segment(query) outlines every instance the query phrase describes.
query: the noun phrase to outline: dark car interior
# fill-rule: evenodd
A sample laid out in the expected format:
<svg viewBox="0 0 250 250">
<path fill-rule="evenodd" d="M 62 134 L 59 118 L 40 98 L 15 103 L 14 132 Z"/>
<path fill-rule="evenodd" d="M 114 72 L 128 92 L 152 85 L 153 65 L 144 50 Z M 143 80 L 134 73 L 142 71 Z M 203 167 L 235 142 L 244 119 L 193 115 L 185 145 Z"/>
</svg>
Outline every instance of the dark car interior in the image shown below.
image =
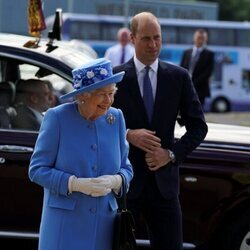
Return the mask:
<svg viewBox="0 0 250 250">
<path fill-rule="evenodd" d="M 0 83 L 0 127 L 3 128 L 11 128 L 11 122 L 15 116 L 16 114 L 15 107 L 14 109 L 13 105 L 15 98 L 15 86 L 13 82 L 9 81 L 5 81 Z"/>
<path fill-rule="evenodd" d="M 17 114 L 16 110 L 18 94 L 18 85 L 22 80 L 31 78 L 51 81 L 53 83 L 55 82 L 54 77 L 55 77 L 55 73 L 47 69 L 40 66 L 34 65 L 30 63 L 15 59 L 8 59 L 4 57 L 0 57 L 0 128 L 9 129 L 13 129 L 13 120 Z M 66 81 L 57 75 L 57 81 L 65 82 Z M 60 94 L 52 85 L 52 91 L 55 92 L 59 95 Z M 65 92 L 66 90 L 61 89 L 60 92 Z"/>
<path fill-rule="evenodd" d="M 12 121 L 16 114 L 15 105 L 16 99 L 15 101 L 16 93 L 16 87 L 20 79 L 19 65 L 18 61 L 14 61 L 8 60 L 1 58 L 0 64 L 1 72 L 1 79 L 4 80 L 0 82 L 0 128 L 11 128 L 12 126 Z"/>
</svg>

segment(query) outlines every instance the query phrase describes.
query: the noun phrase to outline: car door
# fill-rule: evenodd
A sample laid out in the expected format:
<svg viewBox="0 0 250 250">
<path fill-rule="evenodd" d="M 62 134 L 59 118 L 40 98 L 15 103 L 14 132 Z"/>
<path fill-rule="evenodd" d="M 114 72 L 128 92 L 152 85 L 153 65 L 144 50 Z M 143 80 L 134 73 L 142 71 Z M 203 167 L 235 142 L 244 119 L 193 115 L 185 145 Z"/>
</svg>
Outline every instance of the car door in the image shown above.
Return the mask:
<svg viewBox="0 0 250 250">
<path fill-rule="evenodd" d="M 30 159 L 34 149 L 35 144 L 39 131 L 33 131 L 26 129 L 13 128 L 11 121 L 11 117 L 8 111 L 11 107 L 15 112 L 16 106 L 16 86 L 20 81 L 33 78 L 49 81 L 53 84 L 53 94 L 58 98 L 61 94 L 66 92 L 72 88 L 71 84 L 60 75 L 58 68 L 53 72 L 50 65 L 49 70 L 41 66 L 41 62 L 33 60 L 31 64 L 26 58 L 15 58 L 14 55 L 9 56 L 0 57 L 0 97 L 1 95 L 0 105 L 9 117 L 9 125 L 1 126 L 1 111 L 0 114 L 0 190 L 1 194 L 0 217 L 0 238 L 6 236 L 15 238 L 16 237 L 24 238 L 31 237 L 38 233 L 41 215 L 43 189 L 29 180 L 28 175 L 28 170 Z M 13 96 L 9 96 L 9 89 L 14 88 Z M 1 100 L 6 100 L 1 106 Z M 62 104 L 57 102 L 54 106 Z M 6 92 L 6 85 L 8 89 Z"/>
<path fill-rule="evenodd" d="M 31 155 L 33 151 L 38 132 L 30 131 L 24 131 L 0 129 L 0 191 L 2 195 L 0 210 L 0 231 L 16 232 L 17 231 L 21 232 L 28 231 L 34 231 L 38 232 L 41 211 L 42 197 L 42 188 L 30 182 L 28 176 L 28 168 Z"/>
</svg>

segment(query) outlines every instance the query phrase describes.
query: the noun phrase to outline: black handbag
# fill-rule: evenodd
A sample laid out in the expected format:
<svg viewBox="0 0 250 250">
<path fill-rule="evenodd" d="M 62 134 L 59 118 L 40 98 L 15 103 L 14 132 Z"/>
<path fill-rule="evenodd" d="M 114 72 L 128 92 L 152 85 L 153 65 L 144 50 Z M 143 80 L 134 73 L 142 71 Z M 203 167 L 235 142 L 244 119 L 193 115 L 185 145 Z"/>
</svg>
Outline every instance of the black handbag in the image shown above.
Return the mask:
<svg viewBox="0 0 250 250">
<path fill-rule="evenodd" d="M 113 250 L 136 250 L 137 248 L 136 244 L 135 231 L 135 224 L 133 216 L 131 212 L 132 211 L 127 210 L 126 199 L 126 186 L 124 180 L 122 180 L 122 196 L 119 201 L 120 201 L 119 206 L 115 220 L 114 230 L 113 243 Z"/>
</svg>

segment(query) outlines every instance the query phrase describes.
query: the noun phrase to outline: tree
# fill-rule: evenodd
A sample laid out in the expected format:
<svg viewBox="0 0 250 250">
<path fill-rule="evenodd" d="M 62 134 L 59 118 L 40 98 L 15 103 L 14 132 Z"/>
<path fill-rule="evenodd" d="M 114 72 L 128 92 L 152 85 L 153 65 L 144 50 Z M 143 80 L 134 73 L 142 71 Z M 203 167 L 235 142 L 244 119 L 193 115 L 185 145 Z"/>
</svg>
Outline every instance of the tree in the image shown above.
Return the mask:
<svg viewBox="0 0 250 250">
<path fill-rule="evenodd" d="M 219 20 L 236 21 L 248 21 L 250 17 L 250 0 L 206 0 L 206 2 L 214 2 L 218 3 L 219 7 Z"/>
</svg>

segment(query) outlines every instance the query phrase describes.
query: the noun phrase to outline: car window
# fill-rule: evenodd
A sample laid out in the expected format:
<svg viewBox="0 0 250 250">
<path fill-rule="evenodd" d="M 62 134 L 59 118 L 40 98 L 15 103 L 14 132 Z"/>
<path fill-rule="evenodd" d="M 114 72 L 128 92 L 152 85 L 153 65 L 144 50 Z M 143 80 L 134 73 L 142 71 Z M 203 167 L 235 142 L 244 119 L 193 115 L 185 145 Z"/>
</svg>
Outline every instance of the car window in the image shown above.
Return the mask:
<svg viewBox="0 0 250 250">
<path fill-rule="evenodd" d="M 72 90 L 72 86 L 70 82 L 54 72 L 43 67 L 19 60 L 6 58 L 0 58 L 0 128 L 8 129 L 33 130 L 38 131 L 44 114 L 48 108 L 56 106 L 61 104 L 59 96 Z M 33 106 L 32 102 L 37 104 Z"/>
<path fill-rule="evenodd" d="M 40 79 L 47 80 L 51 82 L 55 91 L 59 93 L 64 93 L 69 91 L 72 89 L 72 85 L 67 81 L 60 76 L 59 76 L 56 74 L 52 74 L 46 75 L 45 73 L 45 76 L 40 78 Z M 42 70 L 37 66 L 36 66 L 29 64 L 25 63 L 19 65 L 20 77 L 20 78 L 25 80 L 28 79 L 33 78 Z"/>
</svg>

